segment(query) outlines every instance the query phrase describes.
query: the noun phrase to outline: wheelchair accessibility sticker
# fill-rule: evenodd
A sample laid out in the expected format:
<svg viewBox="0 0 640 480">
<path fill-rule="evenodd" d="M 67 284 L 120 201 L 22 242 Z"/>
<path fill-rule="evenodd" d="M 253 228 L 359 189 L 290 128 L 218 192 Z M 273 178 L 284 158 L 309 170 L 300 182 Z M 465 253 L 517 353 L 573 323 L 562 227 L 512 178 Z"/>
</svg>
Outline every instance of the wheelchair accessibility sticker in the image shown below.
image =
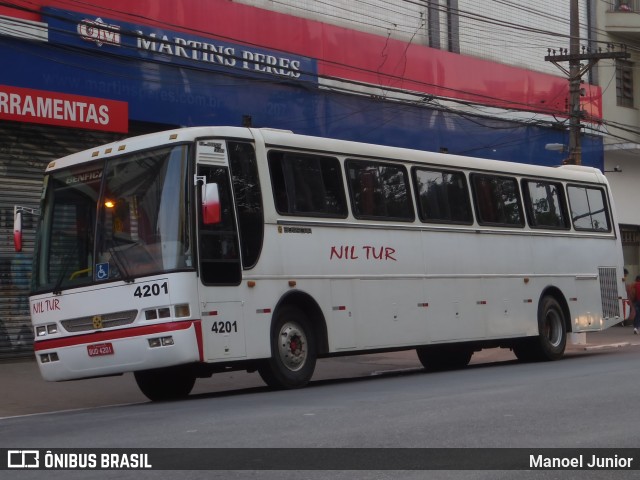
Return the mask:
<svg viewBox="0 0 640 480">
<path fill-rule="evenodd" d="M 98 263 L 100 264 L 96 264 L 95 277 L 96 281 L 103 280 L 107 280 L 109 277 L 109 263 Z"/>
</svg>

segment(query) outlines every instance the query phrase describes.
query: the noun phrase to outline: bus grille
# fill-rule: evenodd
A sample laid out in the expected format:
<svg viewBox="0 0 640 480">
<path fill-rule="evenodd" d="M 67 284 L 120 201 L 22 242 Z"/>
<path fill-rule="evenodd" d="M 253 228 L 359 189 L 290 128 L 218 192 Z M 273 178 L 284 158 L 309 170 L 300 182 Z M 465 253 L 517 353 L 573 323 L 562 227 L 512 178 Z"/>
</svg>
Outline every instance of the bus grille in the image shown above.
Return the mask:
<svg viewBox="0 0 640 480">
<path fill-rule="evenodd" d="M 62 325 L 67 332 L 79 332 L 96 330 L 132 324 L 136 319 L 138 312 L 137 310 L 126 310 L 128 311 L 116 312 L 107 314 L 81 317 L 62 321 Z"/>
<path fill-rule="evenodd" d="M 605 318 L 611 318 L 620 317 L 620 307 L 619 303 L 617 269 L 613 267 L 599 267 L 599 276 L 603 316 Z"/>
</svg>

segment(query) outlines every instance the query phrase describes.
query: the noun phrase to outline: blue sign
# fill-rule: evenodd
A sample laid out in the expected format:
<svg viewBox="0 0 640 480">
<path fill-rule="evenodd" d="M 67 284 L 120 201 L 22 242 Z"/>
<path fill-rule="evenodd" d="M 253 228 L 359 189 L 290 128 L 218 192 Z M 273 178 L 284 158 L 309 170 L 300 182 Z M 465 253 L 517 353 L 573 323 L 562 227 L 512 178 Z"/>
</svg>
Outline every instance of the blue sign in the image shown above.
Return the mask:
<svg viewBox="0 0 640 480">
<path fill-rule="evenodd" d="M 142 60 L 165 63 L 206 70 L 231 73 L 235 75 L 266 77 L 283 81 L 297 81 L 317 83 L 317 61 L 290 53 L 276 52 L 252 46 L 245 46 L 215 39 L 198 36 L 183 32 L 176 32 L 109 19 L 93 18 L 89 15 L 76 12 L 46 7 L 42 9 L 49 26 L 49 42 L 101 51 L 100 53 L 138 58 Z"/>
<path fill-rule="evenodd" d="M 95 276 L 95 280 L 98 281 L 103 280 L 107 280 L 109 277 L 109 263 L 98 263 L 100 264 L 96 264 Z"/>
</svg>

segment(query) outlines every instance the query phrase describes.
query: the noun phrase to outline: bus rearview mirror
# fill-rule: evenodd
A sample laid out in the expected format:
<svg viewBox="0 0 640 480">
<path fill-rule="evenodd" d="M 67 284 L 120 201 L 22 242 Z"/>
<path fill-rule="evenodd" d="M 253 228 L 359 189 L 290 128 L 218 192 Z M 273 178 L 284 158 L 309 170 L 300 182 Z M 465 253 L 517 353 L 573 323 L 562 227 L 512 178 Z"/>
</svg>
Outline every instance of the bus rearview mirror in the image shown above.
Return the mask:
<svg viewBox="0 0 640 480">
<path fill-rule="evenodd" d="M 13 230 L 14 248 L 16 252 L 22 252 L 22 211 L 18 207 L 14 207 L 14 225 Z"/>
<path fill-rule="evenodd" d="M 204 225 L 215 225 L 221 223 L 221 210 L 218 185 L 215 183 L 202 184 L 202 217 Z"/>
</svg>

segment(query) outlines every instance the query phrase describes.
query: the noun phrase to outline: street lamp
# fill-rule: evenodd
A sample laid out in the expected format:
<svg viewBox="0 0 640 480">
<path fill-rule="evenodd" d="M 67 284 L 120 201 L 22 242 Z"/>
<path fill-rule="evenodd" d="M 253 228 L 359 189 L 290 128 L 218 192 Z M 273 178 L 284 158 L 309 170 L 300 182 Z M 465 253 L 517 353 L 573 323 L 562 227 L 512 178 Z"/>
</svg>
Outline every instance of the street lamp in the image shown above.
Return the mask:
<svg viewBox="0 0 640 480">
<path fill-rule="evenodd" d="M 568 150 L 566 146 L 564 144 L 558 143 L 550 143 L 545 145 L 545 149 L 551 151 L 564 152 Z"/>
</svg>

